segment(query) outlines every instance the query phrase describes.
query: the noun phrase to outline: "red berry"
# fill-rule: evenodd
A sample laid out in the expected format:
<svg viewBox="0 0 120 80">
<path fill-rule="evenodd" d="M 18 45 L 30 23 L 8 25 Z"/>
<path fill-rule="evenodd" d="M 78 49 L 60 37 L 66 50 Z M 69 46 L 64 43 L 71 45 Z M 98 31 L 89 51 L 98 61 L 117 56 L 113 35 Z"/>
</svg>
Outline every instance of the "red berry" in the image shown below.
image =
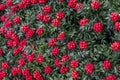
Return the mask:
<svg viewBox="0 0 120 80">
<path fill-rule="evenodd" d="M 61 21 L 57 19 L 53 19 L 52 22 L 52 26 L 60 27 L 61 22 L 59 22 Z"/>
<path fill-rule="evenodd" d="M 40 63 L 44 62 L 44 58 L 42 54 L 39 54 L 36 59 L 37 62 Z"/>
<path fill-rule="evenodd" d="M 51 50 L 52 55 L 57 56 L 55 55 L 59 54 L 59 52 L 60 52 L 58 47 L 56 47 Z"/>
<path fill-rule="evenodd" d="M 13 20 L 15 24 L 16 22 L 16 24 L 21 22 L 20 16 L 16 16 Z"/>
<path fill-rule="evenodd" d="M 117 51 L 120 49 L 120 42 L 118 41 L 116 41 L 112 43 L 111 46 L 112 50 Z"/>
<path fill-rule="evenodd" d="M 76 70 L 72 70 L 71 73 L 71 75 L 73 79 L 77 79 L 79 76 L 78 72 Z"/>
<path fill-rule="evenodd" d="M 115 12 L 112 12 L 110 15 L 111 20 L 115 22 L 116 21 L 118 21 L 120 16 L 119 17 L 119 13 Z"/>
<path fill-rule="evenodd" d="M 44 32 L 44 28 L 37 28 L 36 33 L 40 36 L 42 36 Z"/>
<path fill-rule="evenodd" d="M 67 66 L 63 66 L 60 68 L 60 72 L 63 74 L 66 74 L 67 70 L 68 72 L 68 67 Z"/>
<path fill-rule="evenodd" d="M 115 22 L 114 28 L 116 28 L 114 29 L 120 31 L 120 22 Z"/>
<path fill-rule="evenodd" d="M 51 6 L 47 5 L 43 7 L 42 10 L 43 10 L 45 14 L 47 14 L 51 12 Z"/>
</svg>

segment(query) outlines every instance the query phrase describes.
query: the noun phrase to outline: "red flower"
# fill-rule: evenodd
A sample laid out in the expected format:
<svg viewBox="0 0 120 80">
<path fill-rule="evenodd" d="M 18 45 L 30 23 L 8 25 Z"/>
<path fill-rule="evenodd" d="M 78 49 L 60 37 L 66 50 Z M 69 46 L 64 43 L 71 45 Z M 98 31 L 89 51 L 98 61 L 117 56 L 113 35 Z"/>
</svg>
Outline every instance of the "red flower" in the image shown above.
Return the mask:
<svg viewBox="0 0 120 80">
<path fill-rule="evenodd" d="M 18 74 L 21 74 L 22 72 L 21 68 L 17 67 L 13 67 L 11 71 L 12 75 L 15 76 Z"/>
<path fill-rule="evenodd" d="M 50 17 L 48 15 L 44 15 L 43 20 L 45 22 L 50 22 Z"/>
<path fill-rule="evenodd" d="M 58 35 L 57 39 L 60 40 L 64 40 L 64 39 L 66 35 L 64 32 L 60 32 Z"/>
<path fill-rule="evenodd" d="M 115 12 L 112 12 L 110 15 L 111 20 L 115 22 L 116 21 L 118 21 L 120 16 L 119 17 L 119 13 Z"/>
<path fill-rule="evenodd" d="M 37 18 L 39 20 L 43 20 L 43 19 L 45 15 L 42 13 L 38 13 Z"/>
<path fill-rule="evenodd" d="M 61 60 L 62 62 L 67 61 L 70 59 L 68 55 L 69 54 L 64 54 L 66 55 L 63 55 Z"/>
<path fill-rule="evenodd" d="M 24 66 L 25 64 L 25 60 L 24 59 L 20 59 L 19 58 L 18 63 L 20 66 Z"/>
<path fill-rule="evenodd" d="M 74 41 L 70 41 L 67 45 L 68 49 L 71 50 L 75 49 L 76 46 Z"/>
<path fill-rule="evenodd" d="M 99 1 L 92 1 L 91 6 L 93 10 L 97 10 L 100 6 L 101 5 Z"/>
<path fill-rule="evenodd" d="M 13 1 L 11 0 L 6 0 L 6 6 L 9 7 L 13 5 Z"/>
<path fill-rule="evenodd" d="M 16 16 L 13 20 L 15 24 L 16 22 L 16 24 L 21 22 L 20 16 Z"/>
<path fill-rule="evenodd" d="M 34 4 L 38 3 L 38 0 L 31 0 L 31 3 Z"/>
<path fill-rule="evenodd" d="M 52 26 L 60 27 L 61 22 L 59 22 L 61 21 L 57 19 L 53 19 L 52 22 Z"/>
<path fill-rule="evenodd" d="M 20 50 L 19 48 L 15 48 L 13 52 L 14 56 L 18 55 L 21 51 Z"/>
<path fill-rule="evenodd" d="M 77 1 L 75 0 L 69 0 L 68 5 L 70 8 L 75 8 L 76 4 Z"/>
<path fill-rule="evenodd" d="M 22 31 L 25 33 L 27 33 L 28 30 L 30 30 L 30 26 L 27 24 L 26 24 L 22 26 Z"/>
<path fill-rule="evenodd" d="M 24 68 L 22 71 L 22 74 L 25 76 L 29 76 L 30 74 L 30 72 L 28 68 Z"/>
<path fill-rule="evenodd" d="M 2 15 L 0 18 L 1 18 L 1 21 L 5 22 L 7 20 L 7 16 L 6 15 Z"/>
<path fill-rule="evenodd" d="M 82 18 L 84 19 L 80 19 L 79 24 L 81 26 L 85 26 L 88 22 L 89 24 L 89 20 L 86 18 Z"/>
<path fill-rule="evenodd" d="M 88 47 L 88 43 L 85 41 L 80 41 L 79 44 L 79 48 L 82 49 L 87 49 Z"/>
<path fill-rule="evenodd" d="M 27 57 L 28 62 L 33 62 L 35 55 L 33 54 L 29 54 Z"/>
<path fill-rule="evenodd" d="M 78 72 L 76 70 L 72 70 L 71 73 L 71 75 L 73 79 L 77 79 L 79 76 Z"/>
<path fill-rule="evenodd" d="M 0 70 L 0 80 L 4 80 L 2 79 L 8 74 L 4 71 Z"/>
<path fill-rule="evenodd" d="M 93 27 L 93 30 L 96 32 L 101 32 L 103 30 L 103 26 L 101 22 L 96 22 Z"/>
<path fill-rule="evenodd" d="M 40 36 L 42 36 L 44 32 L 44 28 L 37 28 L 36 33 Z"/>
<path fill-rule="evenodd" d="M 68 67 L 66 66 L 62 66 L 60 69 L 60 73 L 65 74 L 66 74 L 67 70 L 68 72 Z"/>
<path fill-rule="evenodd" d="M 40 5 L 41 4 L 44 4 L 48 1 L 46 0 L 39 0 Z"/>
<path fill-rule="evenodd" d="M 9 62 L 5 61 L 7 62 L 3 62 L 1 66 L 3 67 L 1 68 L 8 69 L 9 67 Z"/>
<path fill-rule="evenodd" d="M 51 66 L 47 66 L 44 68 L 44 72 L 47 74 L 53 73 L 52 72 L 52 70 Z"/>
<path fill-rule="evenodd" d="M 35 31 L 36 30 L 30 29 L 26 32 L 25 36 L 28 38 L 32 37 L 34 35 Z"/>
<path fill-rule="evenodd" d="M 11 6 L 11 10 L 16 12 L 17 10 L 18 12 L 18 6 L 14 5 L 15 6 Z"/>
<path fill-rule="evenodd" d="M 85 66 L 86 74 L 92 74 L 92 73 L 94 69 L 94 64 L 90 63 L 87 63 Z"/>
<path fill-rule="evenodd" d="M 47 14 L 51 12 L 51 6 L 47 5 L 43 7 L 42 10 L 43 10 L 45 14 Z"/>
<path fill-rule="evenodd" d="M 116 41 L 112 43 L 111 46 L 112 50 L 117 51 L 120 49 L 120 42 L 118 41 Z"/>
<path fill-rule="evenodd" d="M 106 80 L 116 80 L 117 78 L 117 76 L 115 75 L 108 75 L 106 78 Z"/>
<path fill-rule="evenodd" d="M 0 4 L 0 9 L 1 11 L 5 10 L 5 5 L 4 4 Z"/>
<path fill-rule="evenodd" d="M 0 47 L 0 57 L 3 53 L 3 51 Z"/>
<path fill-rule="evenodd" d="M 36 61 L 40 63 L 44 62 L 44 58 L 42 54 L 39 54 L 36 59 Z"/>
<path fill-rule="evenodd" d="M 54 61 L 55 66 L 60 67 L 61 65 L 60 59 L 58 58 L 57 57 Z"/>
<path fill-rule="evenodd" d="M 110 69 L 111 65 L 111 62 L 109 60 L 105 60 L 104 62 L 103 60 L 103 65 L 104 69 Z"/>
<path fill-rule="evenodd" d="M 48 43 L 48 46 L 55 46 L 56 44 L 57 39 L 55 38 L 51 38 Z"/>
<path fill-rule="evenodd" d="M 70 63 L 70 67 L 73 68 L 77 68 L 79 64 L 80 63 L 76 60 L 72 60 Z"/>
<path fill-rule="evenodd" d="M 114 29 L 120 31 L 120 22 L 115 22 L 114 28 L 116 28 Z"/>
<path fill-rule="evenodd" d="M 10 28 L 12 25 L 12 21 L 9 20 L 5 22 L 5 26 L 6 28 Z"/>
<path fill-rule="evenodd" d="M 57 56 L 55 55 L 59 54 L 59 52 L 60 52 L 58 47 L 54 47 L 56 48 L 53 48 L 51 52 L 53 54 L 51 55 Z"/>
<path fill-rule="evenodd" d="M 40 71 L 34 71 L 33 73 L 33 77 L 37 80 L 41 77 L 41 75 Z"/>
<path fill-rule="evenodd" d="M 78 10 L 83 8 L 82 5 L 82 3 L 77 3 L 75 7 L 75 10 L 78 11 Z"/>
<path fill-rule="evenodd" d="M 61 11 L 60 11 L 56 13 L 56 18 L 61 20 L 62 19 L 65 17 L 65 13 Z"/>
<path fill-rule="evenodd" d="M 23 2 L 18 3 L 18 7 L 21 8 L 21 9 L 26 7 L 25 2 L 21 1 Z"/>
<path fill-rule="evenodd" d="M 29 76 L 25 76 L 25 80 L 33 80 L 33 79 L 32 75 L 27 75 Z"/>
<path fill-rule="evenodd" d="M 59 0 L 59 2 L 64 2 L 64 0 Z"/>
</svg>

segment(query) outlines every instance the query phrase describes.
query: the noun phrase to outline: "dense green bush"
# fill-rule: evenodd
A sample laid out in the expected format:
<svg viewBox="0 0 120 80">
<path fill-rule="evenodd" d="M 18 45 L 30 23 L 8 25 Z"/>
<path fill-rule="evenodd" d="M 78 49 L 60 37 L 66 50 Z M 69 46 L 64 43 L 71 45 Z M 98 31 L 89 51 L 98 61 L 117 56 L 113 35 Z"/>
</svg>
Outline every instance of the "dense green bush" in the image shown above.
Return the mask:
<svg viewBox="0 0 120 80">
<path fill-rule="evenodd" d="M 0 17 L 1 15 L 0 24 L 0 68 L 1 66 L 0 73 L 0 80 L 120 80 L 120 73 L 119 75 L 120 69 L 120 31 L 120 0 L 115 0 L 117 1 L 111 0 L 0 0 Z"/>
</svg>

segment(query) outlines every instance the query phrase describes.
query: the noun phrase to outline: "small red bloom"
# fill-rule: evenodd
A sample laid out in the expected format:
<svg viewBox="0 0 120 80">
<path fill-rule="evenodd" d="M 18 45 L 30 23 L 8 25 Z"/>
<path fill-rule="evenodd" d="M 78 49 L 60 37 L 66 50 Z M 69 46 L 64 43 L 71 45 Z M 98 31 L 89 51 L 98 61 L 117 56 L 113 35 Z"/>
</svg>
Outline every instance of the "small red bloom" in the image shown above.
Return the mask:
<svg viewBox="0 0 120 80">
<path fill-rule="evenodd" d="M 59 0 L 59 2 L 64 2 L 64 0 Z"/>
<path fill-rule="evenodd" d="M 120 31 L 120 22 L 115 22 L 114 28 L 116 28 L 114 29 Z"/>
<path fill-rule="evenodd" d="M 115 12 L 112 12 L 110 15 L 111 20 L 115 22 L 116 21 L 118 21 L 120 16 L 119 17 L 119 13 Z"/>
<path fill-rule="evenodd" d="M 36 33 L 40 36 L 42 36 L 44 32 L 44 28 L 37 28 Z"/>
<path fill-rule="evenodd" d="M 31 3 L 34 4 L 38 3 L 38 0 L 31 0 Z"/>
<path fill-rule="evenodd" d="M 111 65 L 111 62 L 109 60 L 105 60 L 104 62 L 103 60 L 103 65 L 104 69 L 110 69 Z"/>
<path fill-rule="evenodd" d="M 81 26 L 85 26 L 88 22 L 89 24 L 89 20 L 86 18 L 82 18 L 84 19 L 80 19 L 79 24 Z"/>
<path fill-rule="evenodd" d="M 24 66 L 25 64 L 25 60 L 24 59 L 20 59 L 19 58 L 18 63 L 20 66 Z"/>
<path fill-rule="evenodd" d="M 30 29 L 26 32 L 25 36 L 28 38 L 32 37 L 34 35 L 35 31 L 36 30 Z"/>
<path fill-rule="evenodd" d="M 57 19 L 53 19 L 52 22 L 52 26 L 60 27 L 61 22 L 59 22 L 61 21 Z"/>
<path fill-rule="evenodd" d="M 99 1 L 92 1 L 91 6 L 93 10 L 97 10 L 100 6 L 101 5 Z"/>
<path fill-rule="evenodd" d="M 79 64 L 80 63 L 76 60 L 72 60 L 70 63 L 70 67 L 73 68 L 77 68 Z"/>
<path fill-rule="evenodd" d="M 0 47 L 0 57 L 3 53 L 3 51 Z"/>
<path fill-rule="evenodd" d="M 115 51 L 118 51 L 120 48 L 120 42 L 118 41 L 116 41 L 111 44 L 111 49 Z"/>
<path fill-rule="evenodd" d="M 56 18 L 61 20 L 62 19 L 65 17 L 65 13 L 61 11 L 60 11 L 56 13 Z"/>
<path fill-rule="evenodd" d="M 80 41 L 79 44 L 79 48 L 82 49 L 87 49 L 88 47 L 88 43 L 85 41 Z"/>
<path fill-rule="evenodd" d="M 52 70 L 51 66 L 47 66 L 44 68 L 44 72 L 47 74 L 53 73 L 52 72 Z"/>
<path fill-rule="evenodd" d="M 5 61 L 7 62 L 3 62 L 1 66 L 3 67 L 1 68 L 8 69 L 9 67 L 9 62 Z"/>
<path fill-rule="evenodd" d="M 37 80 L 41 77 L 41 75 L 40 71 L 34 71 L 33 73 L 33 77 Z"/>
<path fill-rule="evenodd" d="M 67 66 L 63 66 L 60 68 L 60 72 L 63 74 L 66 74 L 67 70 L 68 72 L 68 67 Z"/>
<path fill-rule="evenodd" d="M 63 55 L 61 60 L 62 62 L 67 61 L 70 59 L 68 55 L 69 54 L 64 54 L 66 55 Z"/>
<path fill-rule="evenodd" d="M 30 54 L 26 56 L 28 57 L 27 58 L 28 62 L 33 62 L 35 55 L 34 54 Z"/>
<path fill-rule="evenodd" d="M 44 4 L 48 1 L 46 0 L 39 0 L 40 5 L 41 4 Z"/>
<path fill-rule="evenodd" d="M 28 30 L 30 30 L 30 26 L 27 24 L 26 24 L 22 26 L 22 32 L 27 33 Z"/>
<path fill-rule="evenodd" d="M 38 13 L 37 18 L 39 20 L 43 20 L 43 19 L 45 15 L 42 13 Z"/>
<path fill-rule="evenodd" d="M 101 22 L 96 22 L 93 27 L 93 30 L 96 32 L 102 32 L 103 28 L 103 26 Z"/>
<path fill-rule="evenodd" d="M 0 70 L 0 80 L 4 80 L 2 79 L 8 74 L 4 71 Z"/>
<path fill-rule="evenodd" d="M 78 11 L 78 10 L 83 8 L 82 3 L 77 3 L 75 7 L 75 10 Z"/>
<path fill-rule="evenodd" d="M 16 24 L 21 22 L 20 16 L 16 16 L 13 20 L 15 24 L 16 22 Z"/>
<path fill-rule="evenodd" d="M 48 46 L 55 46 L 56 44 L 57 39 L 55 38 L 51 38 L 48 43 Z"/>
<path fill-rule="evenodd" d="M 44 62 L 44 58 L 42 54 L 39 54 L 36 59 L 36 61 L 40 63 Z"/>
<path fill-rule="evenodd" d="M 64 40 L 64 39 L 66 35 L 64 32 L 60 32 L 58 35 L 57 39 L 60 40 Z"/>
<path fill-rule="evenodd" d="M 60 59 L 58 58 L 57 57 L 54 61 L 55 66 L 60 67 L 61 65 Z"/>
<path fill-rule="evenodd" d="M 79 73 L 75 70 L 72 70 L 71 73 L 71 75 L 73 79 L 77 79 L 79 77 Z"/>
<path fill-rule="evenodd" d="M 74 41 L 70 41 L 67 45 L 68 49 L 71 50 L 75 49 L 76 46 Z"/>
<path fill-rule="evenodd" d="M 85 66 L 86 74 L 92 74 L 92 73 L 94 69 L 94 64 L 90 63 L 87 63 Z"/>
<path fill-rule="evenodd" d="M 76 4 L 77 1 L 75 0 L 69 0 L 68 5 L 70 8 L 75 8 Z"/>
<path fill-rule="evenodd" d="M 18 11 L 18 6 L 14 5 L 15 6 L 11 6 L 11 10 L 14 12 L 15 10 L 15 12 Z"/>
<path fill-rule="evenodd" d="M 18 7 L 22 9 L 26 7 L 25 2 L 23 1 L 19 3 L 18 2 Z"/>
<path fill-rule="evenodd" d="M 9 7 L 13 5 L 13 1 L 11 0 L 6 0 L 6 6 Z"/>
<path fill-rule="evenodd" d="M 30 72 L 28 68 L 24 68 L 22 71 L 22 74 L 25 76 L 29 76 L 30 74 Z"/>
<path fill-rule="evenodd" d="M 59 54 L 59 52 L 60 52 L 58 47 L 56 47 L 51 50 L 52 55 L 57 56 L 55 55 Z"/>
<path fill-rule="evenodd" d="M 0 4 L 0 9 L 1 11 L 5 10 L 5 5 L 4 4 Z"/>
<path fill-rule="evenodd" d="M 115 75 L 108 75 L 106 78 L 106 80 L 116 80 L 117 78 L 117 76 Z"/>
<path fill-rule="evenodd" d="M 47 23 L 48 22 L 50 22 L 50 17 L 48 15 L 44 15 L 43 20 L 43 21 Z"/>
<path fill-rule="evenodd" d="M 43 7 L 42 10 L 43 10 L 45 14 L 49 14 L 51 11 L 51 6 L 47 5 Z"/>
</svg>

